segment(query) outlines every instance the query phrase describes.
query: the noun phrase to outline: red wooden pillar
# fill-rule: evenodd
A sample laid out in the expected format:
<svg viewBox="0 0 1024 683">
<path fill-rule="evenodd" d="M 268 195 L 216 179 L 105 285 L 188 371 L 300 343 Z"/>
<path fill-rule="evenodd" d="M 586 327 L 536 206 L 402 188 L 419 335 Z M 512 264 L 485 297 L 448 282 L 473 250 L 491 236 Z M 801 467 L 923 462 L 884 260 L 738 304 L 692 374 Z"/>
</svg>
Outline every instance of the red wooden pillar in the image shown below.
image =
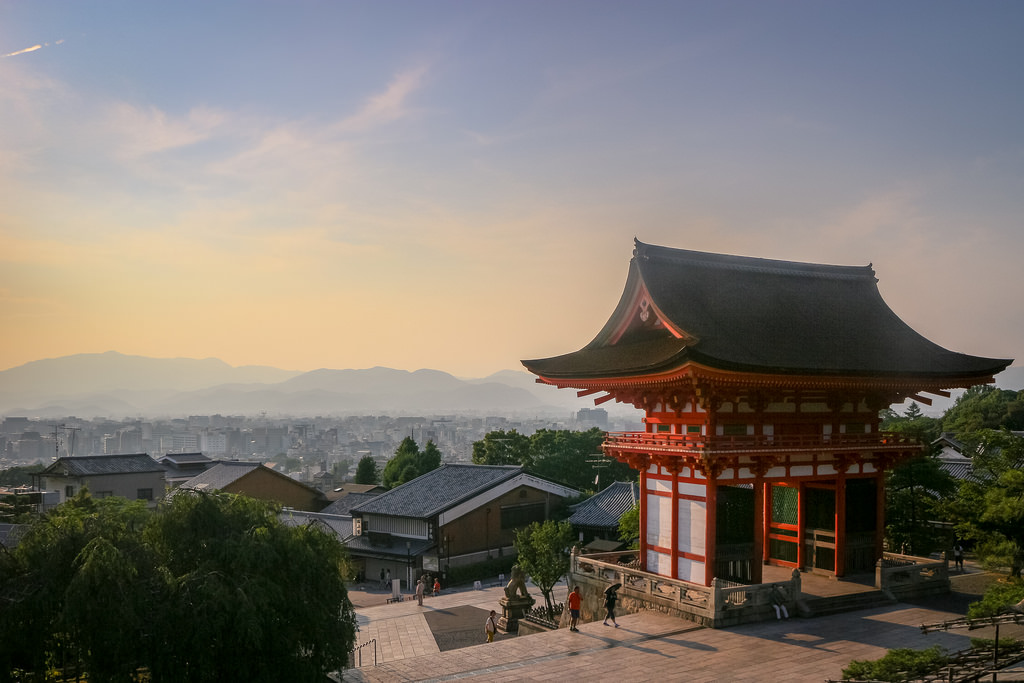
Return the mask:
<svg viewBox="0 0 1024 683">
<path fill-rule="evenodd" d="M 639 501 L 640 505 L 639 520 L 639 551 L 640 567 L 642 571 L 647 571 L 647 519 L 648 515 L 647 510 L 648 507 L 647 502 L 648 497 L 647 492 L 647 469 L 640 469 L 639 488 Z"/>
<path fill-rule="evenodd" d="M 762 540 L 762 551 L 761 560 L 763 564 L 769 564 L 770 558 L 770 539 L 772 516 L 772 500 L 773 496 L 771 483 L 766 482 L 762 482 L 763 492 L 762 526 L 761 530 Z"/>
<path fill-rule="evenodd" d="M 705 585 L 710 587 L 715 571 L 716 542 L 717 524 L 717 485 L 714 479 L 708 479 L 706 485 L 706 524 L 705 553 Z"/>
<path fill-rule="evenodd" d="M 883 557 L 884 547 L 885 509 L 885 476 L 883 471 L 876 474 L 876 518 L 875 541 L 875 557 L 876 561 Z"/>
<path fill-rule="evenodd" d="M 751 580 L 754 584 L 762 582 L 762 572 L 764 552 L 766 535 L 765 524 L 765 485 L 761 477 L 757 477 L 754 484 L 754 528 L 755 534 L 752 555 Z"/>
<path fill-rule="evenodd" d="M 845 563 L 846 555 L 845 550 L 846 532 L 846 478 L 845 473 L 841 472 L 837 475 L 835 491 L 835 576 L 840 577 L 845 576 Z"/>
<path fill-rule="evenodd" d="M 805 544 L 805 519 L 806 497 L 806 485 L 801 481 L 798 486 L 797 543 L 798 541 L 797 566 L 800 570 L 804 570 L 805 564 L 806 551 Z"/>
<path fill-rule="evenodd" d="M 674 579 L 679 579 L 679 535 L 680 531 L 679 526 L 679 474 L 680 468 L 678 462 L 673 462 L 670 469 L 672 490 L 671 502 L 672 536 L 670 544 L 671 568 L 670 576 Z"/>
</svg>

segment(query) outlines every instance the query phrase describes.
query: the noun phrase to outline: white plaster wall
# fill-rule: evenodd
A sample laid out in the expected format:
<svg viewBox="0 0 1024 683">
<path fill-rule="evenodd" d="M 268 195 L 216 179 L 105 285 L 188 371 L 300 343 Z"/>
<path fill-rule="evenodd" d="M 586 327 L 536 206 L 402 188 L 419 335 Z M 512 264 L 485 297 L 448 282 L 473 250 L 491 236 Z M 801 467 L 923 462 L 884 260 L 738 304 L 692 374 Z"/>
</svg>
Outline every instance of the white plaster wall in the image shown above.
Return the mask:
<svg viewBox="0 0 1024 683">
<path fill-rule="evenodd" d="M 698 555 L 705 555 L 706 515 L 706 503 L 694 501 L 679 500 L 679 515 L 677 527 L 678 533 L 678 549 L 683 552 L 687 552 Z"/>
<path fill-rule="evenodd" d="M 705 498 L 706 496 L 706 484 L 698 484 L 686 482 L 679 482 L 678 487 L 678 492 L 683 495 L 687 495 Z"/>
<path fill-rule="evenodd" d="M 703 585 L 705 580 L 705 563 L 685 558 L 680 558 L 678 562 L 678 578 Z"/>
<path fill-rule="evenodd" d="M 647 544 L 667 548 L 671 548 L 671 499 L 663 496 L 648 495 L 647 504 L 647 519 L 646 540 Z"/>
<path fill-rule="evenodd" d="M 670 568 L 669 555 L 650 550 L 647 550 L 647 571 L 656 574 L 664 576 L 671 576 Z"/>
</svg>

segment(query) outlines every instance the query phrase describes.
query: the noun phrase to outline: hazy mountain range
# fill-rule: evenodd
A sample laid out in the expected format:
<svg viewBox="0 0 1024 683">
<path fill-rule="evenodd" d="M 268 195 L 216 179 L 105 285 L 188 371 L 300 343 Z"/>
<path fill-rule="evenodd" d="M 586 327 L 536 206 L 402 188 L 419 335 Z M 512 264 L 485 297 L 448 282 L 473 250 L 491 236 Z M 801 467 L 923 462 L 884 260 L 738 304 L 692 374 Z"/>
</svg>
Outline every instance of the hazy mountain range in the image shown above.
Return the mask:
<svg viewBox="0 0 1024 683">
<path fill-rule="evenodd" d="M 565 415 L 594 405 L 591 400 L 577 398 L 575 392 L 537 384 L 532 375 L 524 371 L 503 371 L 485 378 L 461 379 L 442 371 L 423 369 L 412 372 L 381 367 L 365 369 L 321 369 L 303 373 L 264 366 L 232 366 L 218 359 L 161 359 L 109 352 L 98 354 L 80 354 L 32 362 L 0 372 L 0 416 L 55 417 L 150 417 L 216 414 L 235 415 L 303 416 L 361 414 L 501 414 Z M 1014 365 L 995 378 L 999 388 L 1019 390 L 1024 387 L 1024 367 Z M 926 414 L 942 415 L 960 392 L 955 392 L 952 399 L 936 398 L 932 406 L 921 406 Z M 611 412 L 635 413 L 631 407 L 609 402 L 601 406 Z"/>
<path fill-rule="evenodd" d="M 522 413 L 566 415 L 582 408 L 593 407 L 592 401 L 577 398 L 574 392 L 537 384 L 529 372 L 505 371 L 480 379 L 461 379 L 442 371 L 423 369 L 412 372 L 381 367 L 366 369 L 322 369 L 303 373 L 262 366 L 233 367 L 218 359 L 159 359 L 108 352 L 99 354 L 80 354 L 32 362 L 0 372 L 0 415 L 38 417 L 149 417 L 214 414 L 233 415 L 324 415 L 402 413 L 433 414 L 457 413 L 510 414 Z"/>
</svg>

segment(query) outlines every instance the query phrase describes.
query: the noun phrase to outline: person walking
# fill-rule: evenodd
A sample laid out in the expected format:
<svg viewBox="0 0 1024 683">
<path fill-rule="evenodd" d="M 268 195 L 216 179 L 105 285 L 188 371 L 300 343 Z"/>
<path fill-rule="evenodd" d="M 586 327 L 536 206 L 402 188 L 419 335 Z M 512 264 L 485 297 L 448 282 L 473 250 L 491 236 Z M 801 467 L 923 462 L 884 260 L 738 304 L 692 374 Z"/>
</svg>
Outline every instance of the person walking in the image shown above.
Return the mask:
<svg viewBox="0 0 1024 683">
<path fill-rule="evenodd" d="M 382 567 L 380 571 L 379 580 L 379 586 L 381 590 L 387 590 L 387 585 L 385 581 L 385 569 Z"/>
<path fill-rule="evenodd" d="M 619 627 L 616 621 L 614 612 L 617 600 L 617 591 L 621 584 L 617 583 L 608 587 L 605 591 L 605 606 L 607 612 L 603 624 L 607 626 L 610 618 L 615 628 Z"/>
<path fill-rule="evenodd" d="M 415 592 L 417 601 L 419 606 L 423 606 L 424 590 L 424 580 L 421 578 L 417 583 Z"/>
<path fill-rule="evenodd" d="M 439 596 L 441 588 L 441 583 L 440 585 L 439 577 L 435 577 L 433 585 L 433 596 L 435 597 Z"/>
<path fill-rule="evenodd" d="M 485 631 L 488 643 L 493 642 L 497 628 L 496 614 L 496 610 L 491 610 L 488 618 L 485 623 Z"/>
<path fill-rule="evenodd" d="M 957 541 L 953 549 L 955 564 L 955 566 L 962 574 L 964 570 L 964 551 L 961 543 Z"/>
<path fill-rule="evenodd" d="M 578 622 L 580 614 L 581 598 L 579 586 L 574 586 L 568 597 L 568 604 L 570 616 L 570 622 L 569 631 L 578 632 Z"/>
</svg>

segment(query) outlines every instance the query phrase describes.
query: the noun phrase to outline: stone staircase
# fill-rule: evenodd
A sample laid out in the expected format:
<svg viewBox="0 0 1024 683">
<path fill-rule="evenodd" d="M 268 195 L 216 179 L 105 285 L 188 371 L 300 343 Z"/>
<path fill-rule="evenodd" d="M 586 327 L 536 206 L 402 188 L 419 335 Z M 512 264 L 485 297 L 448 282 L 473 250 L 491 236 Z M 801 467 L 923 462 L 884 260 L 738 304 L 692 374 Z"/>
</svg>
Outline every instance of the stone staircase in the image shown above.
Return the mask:
<svg viewBox="0 0 1024 683">
<path fill-rule="evenodd" d="M 811 618 L 896 604 L 898 600 L 888 591 L 874 590 L 835 596 L 803 598 L 797 600 L 797 615 L 803 618 Z"/>
</svg>

